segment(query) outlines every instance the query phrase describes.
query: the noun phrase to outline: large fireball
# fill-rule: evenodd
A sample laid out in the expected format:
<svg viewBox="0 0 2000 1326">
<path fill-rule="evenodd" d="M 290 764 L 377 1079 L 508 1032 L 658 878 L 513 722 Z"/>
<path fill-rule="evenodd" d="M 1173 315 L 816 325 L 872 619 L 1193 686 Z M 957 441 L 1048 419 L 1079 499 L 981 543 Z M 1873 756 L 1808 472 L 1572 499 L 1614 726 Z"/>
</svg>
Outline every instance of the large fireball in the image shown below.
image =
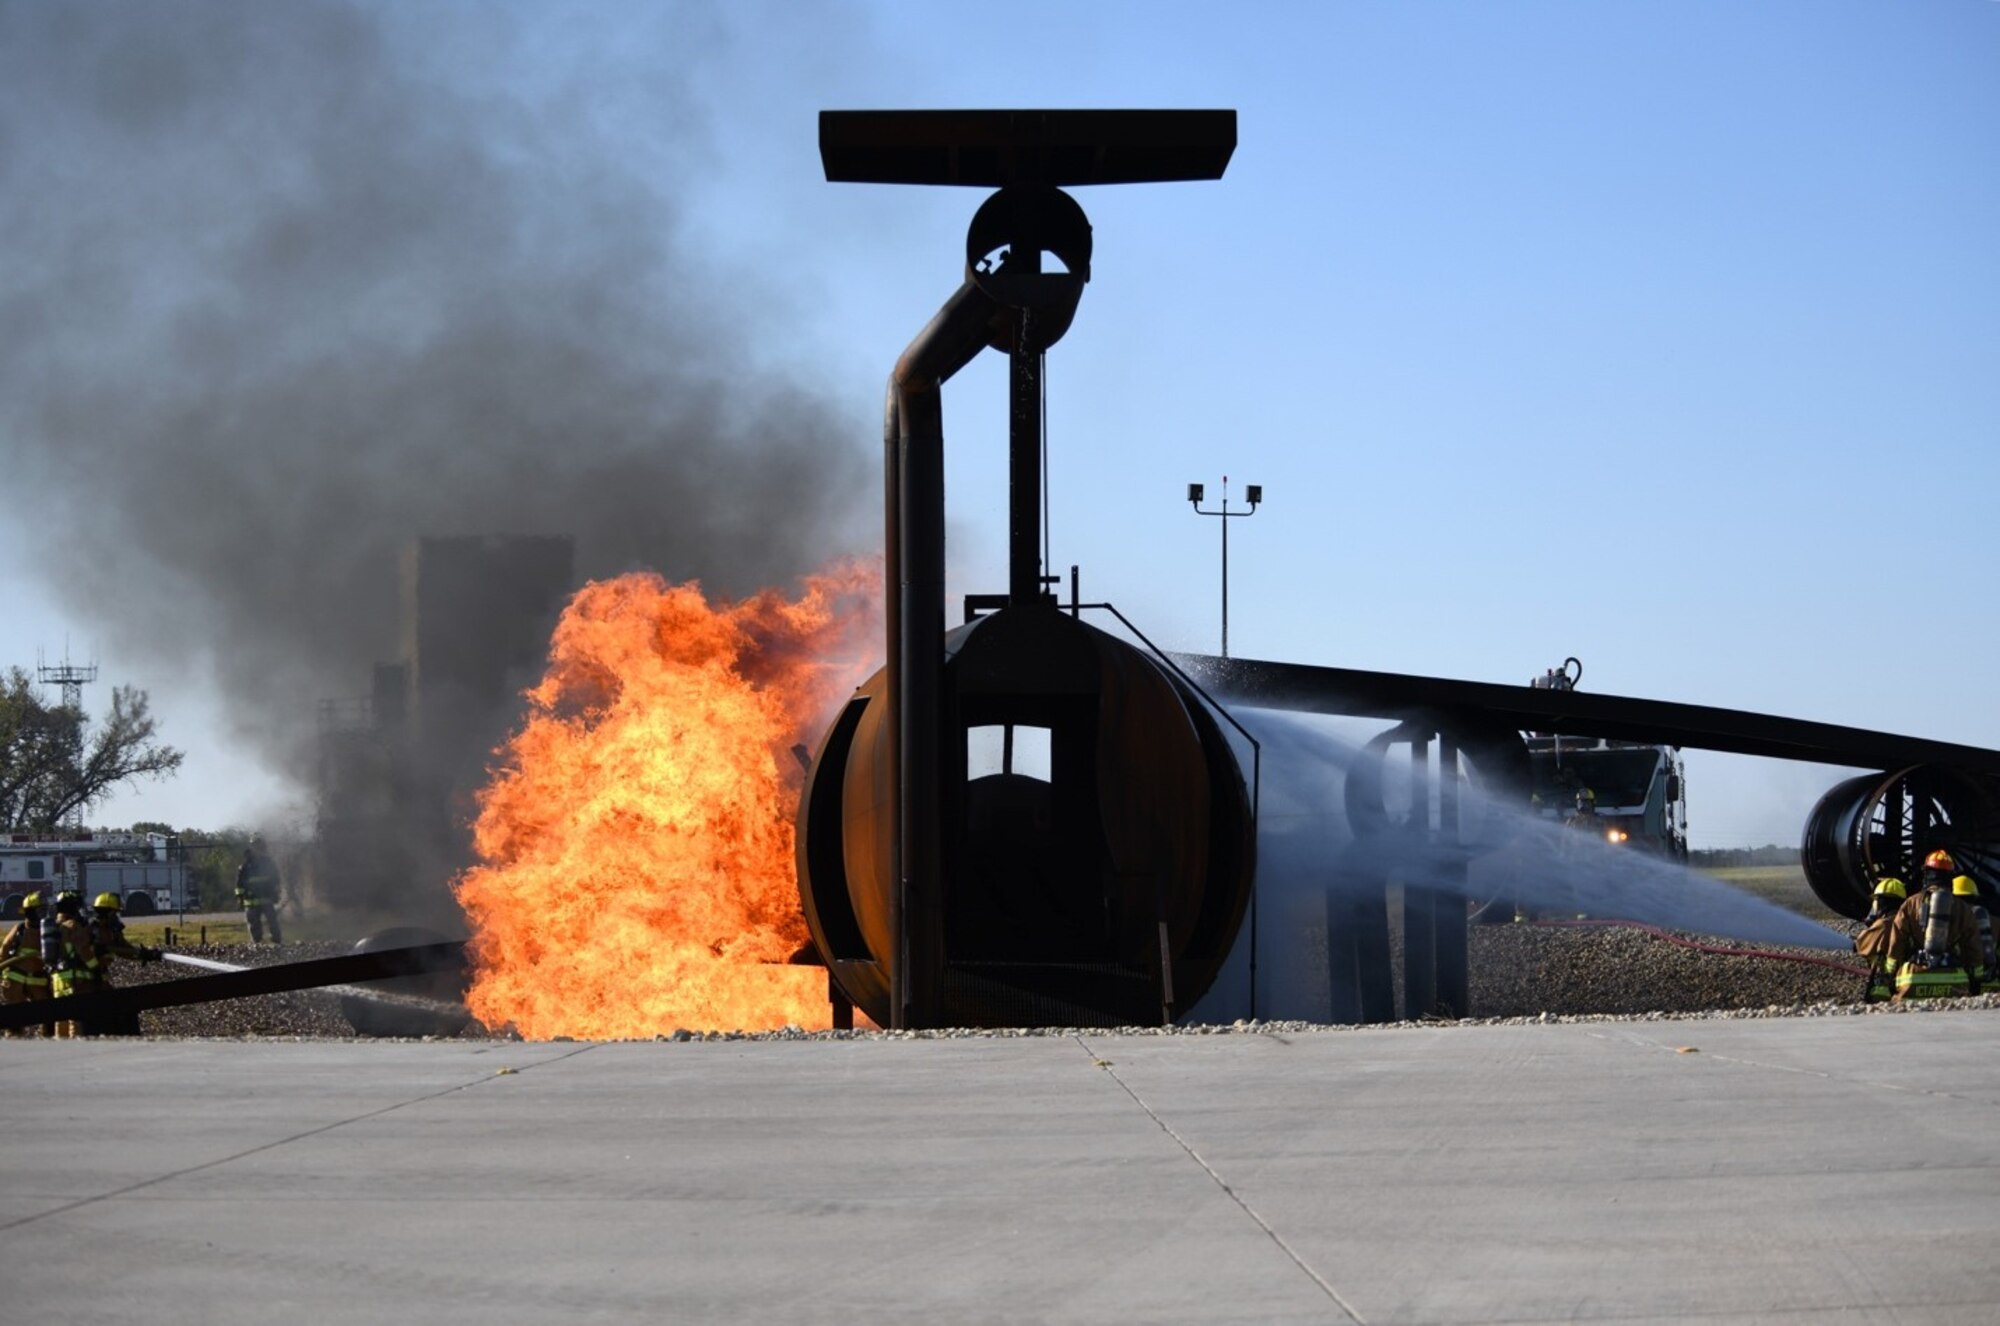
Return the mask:
<svg viewBox="0 0 2000 1326">
<path fill-rule="evenodd" d="M 795 878 L 793 822 L 802 774 L 790 748 L 812 739 L 864 674 L 876 636 L 875 573 L 850 564 L 810 578 L 795 601 L 771 589 L 740 602 L 709 604 L 697 583 L 673 585 L 650 573 L 591 583 L 576 593 L 555 630 L 548 673 L 527 695 L 529 714 L 480 799 L 473 840 L 480 862 L 453 885 L 472 926 L 475 975 L 467 1003 L 486 1026 L 510 1025 L 530 1039 L 646 1037 L 675 1029 L 825 1027 L 830 1017 L 823 969 L 782 965 L 807 939 Z"/>
</svg>

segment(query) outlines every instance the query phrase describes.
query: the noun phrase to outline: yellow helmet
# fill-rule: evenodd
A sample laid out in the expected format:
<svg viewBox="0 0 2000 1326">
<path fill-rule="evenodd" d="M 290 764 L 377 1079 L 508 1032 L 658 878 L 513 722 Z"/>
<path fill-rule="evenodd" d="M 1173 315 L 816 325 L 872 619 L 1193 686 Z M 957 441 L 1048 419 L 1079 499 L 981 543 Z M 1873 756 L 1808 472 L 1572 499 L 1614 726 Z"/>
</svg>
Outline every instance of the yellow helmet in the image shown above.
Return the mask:
<svg viewBox="0 0 2000 1326">
<path fill-rule="evenodd" d="M 40 909 L 43 904 L 43 897 L 40 891 L 28 893 L 22 902 L 23 911 Z"/>
<path fill-rule="evenodd" d="M 1956 870 L 1956 864 L 1949 852 L 1941 848 L 1935 850 L 1928 854 L 1923 863 L 1926 869 L 1939 870 Z"/>
<path fill-rule="evenodd" d="M 114 893 L 108 891 L 99 894 L 93 901 L 93 907 L 99 909 L 119 910 L 121 905 L 118 896 Z"/>
<path fill-rule="evenodd" d="M 1976 883 L 1968 876 L 1960 874 L 1952 879 L 1952 891 L 1954 896 L 1978 898 L 1979 892 Z"/>
<path fill-rule="evenodd" d="M 1906 898 L 1907 894 L 1906 887 L 1901 880 L 1893 877 L 1884 877 L 1877 884 L 1873 892 L 1876 897 L 1891 897 L 1899 899 Z"/>
</svg>

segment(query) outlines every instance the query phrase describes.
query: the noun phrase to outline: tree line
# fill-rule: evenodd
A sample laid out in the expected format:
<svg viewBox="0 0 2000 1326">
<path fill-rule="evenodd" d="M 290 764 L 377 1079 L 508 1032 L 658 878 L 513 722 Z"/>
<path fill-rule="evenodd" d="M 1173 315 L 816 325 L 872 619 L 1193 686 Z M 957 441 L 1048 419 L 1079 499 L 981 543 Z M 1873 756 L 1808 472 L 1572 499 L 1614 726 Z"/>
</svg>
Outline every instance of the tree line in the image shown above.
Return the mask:
<svg viewBox="0 0 2000 1326">
<path fill-rule="evenodd" d="M 189 882 L 201 911 L 231 911 L 239 906 L 235 896 L 235 878 L 253 832 L 247 828 L 229 828 L 215 831 L 173 827 L 165 822 L 143 821 L 131 825 L 130 831 L 136 834 L 157 833 L 170 836 L 186 864 Z"/>
<path fill-rule="evenodd" d="M 1690 850 L 1687 862 L 1696 869 L 1753 866 L 1800 865 L 1800 849 L 1796 846 L 1770 845 L 1755 847 Z"/>
</svg>

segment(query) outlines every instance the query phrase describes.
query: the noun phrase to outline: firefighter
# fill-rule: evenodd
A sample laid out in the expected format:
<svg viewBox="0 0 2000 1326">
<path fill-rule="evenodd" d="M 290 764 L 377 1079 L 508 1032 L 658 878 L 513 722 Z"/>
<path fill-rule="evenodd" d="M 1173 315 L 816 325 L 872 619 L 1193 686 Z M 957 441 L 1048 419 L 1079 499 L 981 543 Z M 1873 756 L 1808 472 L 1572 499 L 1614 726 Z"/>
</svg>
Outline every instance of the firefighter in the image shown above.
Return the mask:
<svg viewBox="0 0 2000 1326">
<path fill-rule="evenodd" d="M 1895 999 L 1900 1002 L 1979 993 L 1978 974 L 1983 968 L 1976 918 L 1963 898 L 1953 896 L 1950 883 L 1957 870 L 1949 853 L 1939 848 L 1925 858 L 1921 879 L 1923 890 L 1907 899 L 1897 912 L 1892 928 L 1890 955 L 1895 965 Z"/>
<path fill-rule="evenodd" d="M 1980 955 L 1978 968 L 1974 975 L 1975 986 L 1982 988 L 2000 978 L 2000 963 L 1996 963 L 1995 937 L 1990 914 L 1982 903 L 1977 883 L 1967 875 L 1959 874 L 1952 879 L 1952 892 L 1954 897 L 1963 901 L 1973 914 Z"/>
<path fill-rule="evenodd" d="M 1900 879 L 1886 876 L 1879 880 L 1873 891 L 1871 909 L 1854 941 L 1855 951 L 1863 957 L 1869 968 L 1868 982 L 1864 994 L 1864 1003 L 1880 1002 L 1890 999 L 1894 992 L 1894 973 L 1890 955 L 1892 931 L 1897 912 L 1906 899 L 1907 889 Z"/>
<path fill-rule="evenodd" d="M 1576 792 L 1573 813 L 1566 822 L 1568 827 L 1590 830 L 1595 828 L 1597 818 L 1596 797 L 1593 789 L 1584 786 Z"/>
<path fill-rule="evenodd" d="M 43 899 L 40 892 L 32 892 L 24 899 L 21 918 L 0 940 L 0 1006 L 49 1000 L 51 992 L 49 975 L 41 954 L 40 931 L 43 914 Z M 42 1029 L 30 1026 L 6 1031 L 7 1037 L 36 1037 Z"/>
<path fill-rule="evenodd" d="M 144 964 L 161 960 L 161 950 L 131 943 L 125 936 L 120 900 L 114 892 L 99 893 L 93 901 L 89 929 L 101 965 L 93 988 L 102 990 L 113 988 L 112 961 L 117 957 Z M 115 1016 L 106 1018 L 84 1028 L 84 1034 L 141 1035 L 136 1009 Z"/>
<path fill-rule="evenodd" d="M 244 913 L 252 943 L 262 943 L 264 927 L 268 921 L 273 944 L 283 943 L 276 909 L 280 892 L 281 878 L 276 866 L 266 851 L 261 835 L 252 835 L 235 880 L 235 896 Z"/>
<path fill-rule="evenodd" d="M 50 974 L 52 998 L 58 1000 L 95 990 L 100 976 L 101 966 L 88 926 L 83 919 L 81 895 L 72 890 L 58 894 L 53 910 L 57 923 L 59 954 Z M 74 1038 L 80 1033 L 75 1019 L 62 1016 L 58 1006 L 54 1033 L 57 1038 Z"/>
</svg>

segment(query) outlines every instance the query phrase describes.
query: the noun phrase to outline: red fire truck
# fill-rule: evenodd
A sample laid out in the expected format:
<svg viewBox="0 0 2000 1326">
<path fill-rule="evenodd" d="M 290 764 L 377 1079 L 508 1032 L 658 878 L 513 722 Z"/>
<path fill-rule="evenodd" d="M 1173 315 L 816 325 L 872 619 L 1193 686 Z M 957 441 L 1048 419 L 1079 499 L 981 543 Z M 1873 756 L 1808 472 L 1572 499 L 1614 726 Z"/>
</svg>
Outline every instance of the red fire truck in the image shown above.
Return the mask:
<svg viewBox="0 0 2000 1326">
<path fill-rule="evenodd" d="M 165 834 L 61 830 L 46 834 L 20 833 L 0 835 L 0 916 L 17 918 L 26 895 L 40 891 L 48 899 L 67 889 L 83 895 L 86 904 L 103 892 L 119 895 L 125 914 L 141 916 L 193 908 L 185 854 L 177 840 Z"/>
</svg>

